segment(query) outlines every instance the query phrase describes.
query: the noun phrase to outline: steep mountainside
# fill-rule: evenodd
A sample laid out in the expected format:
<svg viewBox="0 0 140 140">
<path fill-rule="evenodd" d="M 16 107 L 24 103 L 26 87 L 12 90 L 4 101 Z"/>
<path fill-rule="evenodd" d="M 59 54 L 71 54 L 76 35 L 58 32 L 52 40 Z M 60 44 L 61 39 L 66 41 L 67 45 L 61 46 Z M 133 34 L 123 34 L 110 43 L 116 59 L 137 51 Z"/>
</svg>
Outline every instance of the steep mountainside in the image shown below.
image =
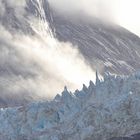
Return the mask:
<svg viewBox="0 0 140 140">
<path fill-rule="evenodd" d="M 123 28 L 117 25 L 107 24 L 109 23 L 104 23 L 100 20 L 85 16 L 81 18 L 77 18 L 76 16 L 67 16 L 59 14 L 56 10 L 52 8 L 49 4 L 47 0 L 39 0 L 41 1 L 33 0 L 26 0 L 26 5 L 24 8 L 24 14 L 17 16 L 18 15 L 14 8 L 8 7 L 5 0 L 3 0 L 6 10 L 6 12 L 0 17 L 0 21 L 6 28 L 12 32 L 18 31 L 25 34 L 35 34 L 35 29 L 31 26 L 32 24 L 31 17 L 38 17 L 38 19 L 44 22 L 48 22 L 51 29 L 55 37 L 62 41 L 66 42 L 70 42 L 75 45 L 77 45 L 79 49 L 86 59 L 89 64 L 94 68 L 96 67 L 99 70 L 104 71 L 104 69 L 111 72 L 119 74 L 129 74 L 134 71 L 139 69 L 140 65 L 140 38 Z"/>
<path fill-rule="evenodd" d="M 53 16 L 53 25 L 52 25 L 55 29 L 56 37 L 62 41 L 67 41 L 71 42 L 75 45 L 77 45 L 79 49 L 90 64 L 95 67 L 98 68 L 98 64 L 99 65 L 106 70 L 114 73 L 121 74 L 128 74 L 134 71 L 139 69 L 140 65 L 140 38 L 119 26 L 115 25 L 109 25 L 100 21 L 96 19 L 90 20 L 86 17 L 82 17 L 85 19 L 74 19 L 68 18 L 58 15 L 54 12 Z M 100 66 L 99 69 L 100 71 Z"/>
</svg>

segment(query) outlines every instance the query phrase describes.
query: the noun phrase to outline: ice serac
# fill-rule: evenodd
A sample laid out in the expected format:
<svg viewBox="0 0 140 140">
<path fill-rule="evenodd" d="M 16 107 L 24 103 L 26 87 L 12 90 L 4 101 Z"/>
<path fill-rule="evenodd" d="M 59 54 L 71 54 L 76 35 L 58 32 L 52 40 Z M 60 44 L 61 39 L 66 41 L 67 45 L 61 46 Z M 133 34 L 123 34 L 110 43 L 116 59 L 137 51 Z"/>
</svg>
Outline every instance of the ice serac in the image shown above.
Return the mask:
<svg viewBox="0 0 140 140">
<path fill-rule="evenodd" d="M 53 101 L 47 102 L 40 102 L 32 103 L 28 105 L 14 108 L 0 109 L 0 139 L 9 140 L 24 140 L 22 139 L 31 140 L 55 140 L 94 140 L 107 140 L 111 138 L 118 137 L 128 137 L 128 139 L 130 135 L 136 136 L 135 137 L 139 135 L 132 135 L 140 132 L 140 93 L 140 74 L 136 73 L 129 76 L 118 76 L 112 75 L 108 73 L 102 81 L 96 85 L 95 85 L 90 81 L 89 87 L 84 86 L 82 90 L 78 90 L 74 93 L 69 92 L 67 88 L 65 87 L 61 95 L 57 95 L 57 96 Z"/>
</svg>

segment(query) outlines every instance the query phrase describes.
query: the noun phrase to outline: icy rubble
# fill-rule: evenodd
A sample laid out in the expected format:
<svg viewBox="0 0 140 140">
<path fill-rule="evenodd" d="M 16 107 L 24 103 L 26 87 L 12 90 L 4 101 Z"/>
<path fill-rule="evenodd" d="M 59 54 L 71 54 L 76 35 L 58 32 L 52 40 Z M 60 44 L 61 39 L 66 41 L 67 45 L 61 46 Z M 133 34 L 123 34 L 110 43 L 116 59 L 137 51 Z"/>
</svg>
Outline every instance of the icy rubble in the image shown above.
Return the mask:
<svg viewBox="0 0 140 140">
<path fill-rule="evenodd" d="M 73 93 L 69 92 L 65 86 L 64 90 L 61 95 L 57 95 L 52 101 L 41 102 L 37 102 L 29 104 L 28 105 L 14 108 L 0 109 L 0 140 L 94 140 L 106 140 L 112 137 L 126 136 L 140 132 L 140 72 L 127 76 L 117 76 L 106 73 L 102 81 L 98 78 L 98 74 L 96 74 L 96 85 L 91 80 L 88 88 L 84 84 L 82 90 L 77 90 Z"/>
</svg>

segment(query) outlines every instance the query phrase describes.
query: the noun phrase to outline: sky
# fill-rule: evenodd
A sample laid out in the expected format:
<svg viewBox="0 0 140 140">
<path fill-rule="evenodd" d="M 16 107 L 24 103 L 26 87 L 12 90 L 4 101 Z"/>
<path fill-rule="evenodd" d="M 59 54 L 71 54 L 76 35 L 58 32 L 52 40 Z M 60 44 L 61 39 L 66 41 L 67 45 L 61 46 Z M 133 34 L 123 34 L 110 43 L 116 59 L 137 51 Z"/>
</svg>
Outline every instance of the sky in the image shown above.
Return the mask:
<svg viewBox="0 0 140 140">
<path fill-rule="evenodd" d="M 139 9 L 140 4 L 140 0 L 69 0 L 71 1 L 65 0 L 49 0 L 52 6 L 60 12 L 63 13 L 70 13 L 74 14 L 77 12 L 83 12 L 89 15 L 95 16 L 99 18 L 113 22 L 122 26 L 126 28 L 136 34 L 140 36 L 140 7 Z"/>
<path fill-rule="evenodd" d="M 138 0 L 115 0 L 117 1 L 116 4 L 115 12 L 116 18 L 116 22 L 120 25 L 126 28 L 139 36 L 140 36 L 140 10 L 139 5 L 140 7 L 140 1 Z"/>
</svg>

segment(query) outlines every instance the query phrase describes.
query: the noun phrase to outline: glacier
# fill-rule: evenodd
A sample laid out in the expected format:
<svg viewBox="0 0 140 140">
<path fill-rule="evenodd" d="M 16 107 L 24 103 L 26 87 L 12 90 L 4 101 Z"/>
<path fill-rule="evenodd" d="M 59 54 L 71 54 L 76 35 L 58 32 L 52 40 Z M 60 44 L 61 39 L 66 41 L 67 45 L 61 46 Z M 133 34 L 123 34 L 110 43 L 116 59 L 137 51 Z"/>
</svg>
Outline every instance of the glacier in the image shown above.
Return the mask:
<svg viewBox="0 0 140 140">
<path fill-rule="evenodd" d="M 30 103 L 30 104 L 18 107 L 12 108 L 0 109 L 0 139 L 3 140 L 73 140 L 107 140 L 114 137 L 126 136 L 128 137 L 133 134 L 140 133 L 140 100 L 140 73 L 137 72 L 128 76 L 121 76 L 113 75 L 109 73 L 105 73 L 103 79 L 99 79 L 96 72 L 96 81 L 95 85 L 91 80 L 87 88 L 84 84 L 82 90 L 76 90 L 73 94 L 65 87 L 63 93 L 59 94 L 51 101 Z"/>
</svg>

